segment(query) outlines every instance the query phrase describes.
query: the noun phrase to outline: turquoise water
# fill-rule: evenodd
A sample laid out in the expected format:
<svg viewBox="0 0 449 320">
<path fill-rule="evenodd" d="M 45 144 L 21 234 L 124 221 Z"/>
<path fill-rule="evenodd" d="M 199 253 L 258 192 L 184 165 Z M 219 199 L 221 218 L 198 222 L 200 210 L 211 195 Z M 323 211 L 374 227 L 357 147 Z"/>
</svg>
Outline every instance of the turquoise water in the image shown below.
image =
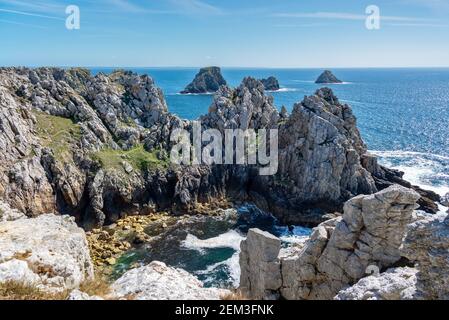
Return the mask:
<svg viewBox="0 0 449 320">
<path fill-rule="evenodd" d="M 334 74 L 346 83 L 330 86 L 341 100 L 351 105 L 356 116 L 361 133 L 370 150 L 374 150 L 384 164 L 403 170 L 410 181 L 436 191 L 442 194 L 449 192 L 449 69 L 334 69 Z M 170 111 L 186 119 L 196 119 L 201 115 L 206 113 L 213 98 L 211 95 L 182 95 L 178 94 L 194 77 L 198 70 L 193 68 L 129 68 L 140 74 L 149 74 L 164 92 Z M 295 103 L 302 100 L 305 95 L 313 94 L 320 86 L 313 83 L 323 69 L 246 69 L 224 68 L 222 73 L 230 86 L 238 86 L 246 75 L 258 78 L 267 77 L 272 75 L 277 77 L 282 88 L 281 92 L 273 92 L 276 106 L 280 108 L 283 104 L 290 112 Z M 92 68 L 92 72 L 111 72 L 113 68 Z"/>
<path fill-rule="evenodd" d="M 238 286 L 240 273 L 239 260 L 240 242 L 245 239 L 248 228 L 258 228 L 280 237 L 284 246 L 288 246 L 303 239 L 311 234 L 311 229 L 298 226 L 286 227 L 277 224 L 275 219 L 270 215 L 265 213 L 261 216 L 261 211 L 252 205 L 241 206 L 238 210 L 230 209 L 219 217 L 197 216 L 192 217 L 186 221 L 181 221 L 175 226 L 164 232 L 149 244 L 134 248 L 121 257 L 114 269 L 114 277 L 117 278 L 127 270 L 139 265 L 145 265 L 153 261 L 161 261 L 173 267 L 181 268 L 197 276 L 207 287 L 222 287 L 226 288 Z M 243 216 L 250 219 L 242 219 Z"/>
</svg>

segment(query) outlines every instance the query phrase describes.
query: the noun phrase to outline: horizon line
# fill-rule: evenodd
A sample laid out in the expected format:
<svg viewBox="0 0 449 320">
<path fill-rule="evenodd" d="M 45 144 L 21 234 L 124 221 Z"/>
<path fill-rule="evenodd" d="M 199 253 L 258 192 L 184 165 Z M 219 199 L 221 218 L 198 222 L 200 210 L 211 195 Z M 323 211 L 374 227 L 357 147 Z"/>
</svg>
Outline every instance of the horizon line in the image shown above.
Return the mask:
<svg viewBox="0 0 449 320">
<path fill-rule="evenodd" d="M 225 69 L 296 69 L 412 69 L 439 69 L 449 68 L 449 65 L 445 66 L 314 66 L 310 67 L 292 66 L 222 66 L 214 64 L 209 65 L 199 66 L 97 66 L 89 65 L 91 66 L 81 65 L 8 65 L 0 66 L 2 68 L 14 67 L 39 68 L 84 68 L 88 69 L 97 68 L 124 69 L 134 69 L 138 68 L 149 69 L 198 69 L 212 66 L 216 66 Z"/>
</svg>

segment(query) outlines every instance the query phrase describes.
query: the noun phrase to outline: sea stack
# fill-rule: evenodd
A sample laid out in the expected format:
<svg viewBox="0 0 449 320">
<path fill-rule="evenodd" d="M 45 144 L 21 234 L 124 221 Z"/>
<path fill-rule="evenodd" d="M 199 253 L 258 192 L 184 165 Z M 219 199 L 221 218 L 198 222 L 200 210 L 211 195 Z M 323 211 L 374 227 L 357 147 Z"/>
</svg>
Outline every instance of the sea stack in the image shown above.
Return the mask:
<svg viewBox="0 0 449 320">
<path fill-rule="evenodd" d="M 223 85 L 227 84 L 221 73 L 221 69 L 218 67 L 207 67 L 201 69 L 194 79 L 180 94 L 195 94 L 210 93 L 215 92 Z"/>
<path fill-rule="evenodd" d="M 265 90 L 270 91 L 278 91 L 280 88 L 279 81 L 273 76 L 271 76 L 266 79 L 261 79 L 260 81 L 263 83 Z"/>
<path fill-rule="evenodd" d="M 331 71 L 327 70 L 325 70 L 318 78 L 315 83 L 320 84 L 327 84 L 338 83 L 342 83 L 342 81 L 337 78 Z"/>
</svg>

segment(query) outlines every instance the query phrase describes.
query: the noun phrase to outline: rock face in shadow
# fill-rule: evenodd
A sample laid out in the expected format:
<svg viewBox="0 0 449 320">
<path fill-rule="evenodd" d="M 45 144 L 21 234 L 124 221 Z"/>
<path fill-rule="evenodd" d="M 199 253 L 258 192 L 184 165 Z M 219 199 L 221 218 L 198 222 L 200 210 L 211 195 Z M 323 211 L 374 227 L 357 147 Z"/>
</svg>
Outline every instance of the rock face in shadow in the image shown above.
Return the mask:
<svg viewBox="0 0 449 320">
<path fill-rule="evenodd" d="M 315 83 L 320 84 L 329 84 L 342 83 L 342 81 L 337 78 L 331 71 L 327 70 L 325 70 L 318 78 Z"/>
<path fill-rule="evenodd" d="M 264 86 L 265 90 L 270 91 L 276 91 L 280 90 L 280 88 L 279 81 L 273 76 L 271 76 L 266 79 L 262 79 L 260 80 Z"/>
<path fill-rule="evenodd" d="M 194 79 L 180 94 L 197 94 L 212 93 L 217 91 L 223 85 L 227 84 L 221 73 L 221 69 L 218 67 L 207 67 L 201 69 Z"/>
<path fill-rule="evenodd" d="M 242 279 L 241 288 L 248 297 L 269 298 L 276 294 L 286 299 L 294 300 L 311 299 L 331 299 L 343 289 L 356 283 L 363 278 L 372 266 L 380 270 L 391 267 L 401 259 L 400 247 L 408 225 L 412 220 L 412 214 L 419 196 L 415 191 L 398 186 L 394 186 L 372 195 L 361 195 L 350 200 L 345 204 L 343 216 L 325 222 L 315 228 L 310 238 L 299 252 L 283 257 L 280 253 L 280 247 L 269 251 L 269 255 L 264 255 L 264 250 L 271 246 L 260 246 L 268 242 L 276 243 L 276 238 L 259 234 L 259 237 L 249 237 L 241 245 L 243 259 L 241 261 Z M 266 281 L 266 279 L 274 279 L 283 281 Z"/>
</svg>

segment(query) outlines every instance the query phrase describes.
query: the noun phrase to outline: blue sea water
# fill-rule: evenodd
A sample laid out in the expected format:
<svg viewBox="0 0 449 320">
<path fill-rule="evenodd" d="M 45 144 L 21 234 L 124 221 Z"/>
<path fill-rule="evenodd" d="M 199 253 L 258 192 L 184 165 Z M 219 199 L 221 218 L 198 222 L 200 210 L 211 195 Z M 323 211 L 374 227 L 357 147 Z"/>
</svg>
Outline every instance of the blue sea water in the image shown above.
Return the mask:
<svg viewBox="0 0 449 320">
<path fill-rule="evenodd" d="M 345 83 L 330 86 L 342 102 L 350 104 L 358 120 L 358 124 L 363 138 L 370 150 L 377 154 L 383 164 L 403 170 L 408 180 L 443 194 L 449 191 L 449 69 L 425 68 L 420 69 L 335 69 L 333 73 Z M 312 95 L 320 86 L 313 82 L 323 70 L 319 69 L 267 69 L 223 68 L 222 72 L 229 85 L 234 87 L 239 85 L 244 77 L 249 76 L 260 78 L 271 76 L 277 77 L 282 88 L 279 92 L 269 92 L 273 96 L 277 107 L 285 106 L 290 112 L 295 103 L 301 101 L 305 95 Z M 193 120 L 206 113 L 213 99 L 213 95 L 180 95 L 179 93 L 194 77 L 199 69 L 193 68 L 128 68 L 138 73 L 150 75 L 164 92 L 170 111 L 183 118 Z M 94 74 L 99 72 L 110 73 L 113 68 L 91 68 Z"/>
</svg>

